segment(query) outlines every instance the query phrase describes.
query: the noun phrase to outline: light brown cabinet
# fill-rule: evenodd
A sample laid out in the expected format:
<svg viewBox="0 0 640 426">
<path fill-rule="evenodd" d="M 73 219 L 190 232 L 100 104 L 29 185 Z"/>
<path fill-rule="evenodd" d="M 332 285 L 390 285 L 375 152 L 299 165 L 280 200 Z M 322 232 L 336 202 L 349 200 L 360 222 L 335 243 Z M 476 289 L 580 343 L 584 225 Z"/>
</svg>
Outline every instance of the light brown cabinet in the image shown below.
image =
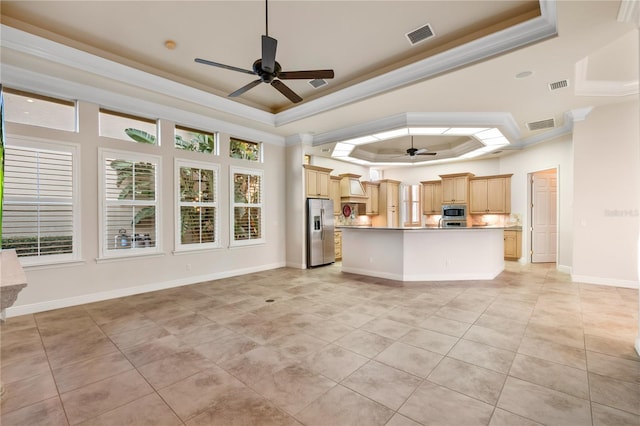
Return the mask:
<svg viewBox="0 0 640 426">
<path fill-rule="evenodd" d="M 400 182 L 394 180 L 386 179 L 380 181 L 379 194 L 379 212 L 377 216 L 373 218 L 372 222 L 374 226 L 385 227 L 399 227 L 399 205 L 400 201 L 399 196 L 399 188 Z"/>
<path fill-rule="evenodd" d="M 423 214 L 428 215 L 441 214 L 442 198 L 442 181 L 422 181 L 422 206 Z"/>
<path fill-rule="evenodd" d="M 481 177 L 475 177 L 469 180 L 470 189 L 469 212 L 472 214 L 506 214 L 510 213 L 511 201 L 511 174 L 506 175 L 500 175 Z"/>
<path fill-rule="evenodd" d="M 341 260 L 342 256 L 342 231 L 338 230 L 334 231 L 335 254 L 335 260 Z"/>
<path fill-rule="evenodd" d="M 365 182 L 364 186 L 368 197 L 366 204 L 366 215 L 379 215 L 379 190 L 380 184 L 376 182 Z"/>
<path fill-rule="evenodd" d="M 340 184 L 341 178 L 338 176 L 330 176 L 329 189 L 329 197 L 333 202 L 333 215 L 341 215 L 341 193 Z"/>
<path fill-rule="evenodd" d="M 474 176 L 472 173 L 462 173 L 458 174 L 439 175 L 442 179 L 442 204 L 467 204 L 469 197 L 469 179 Z"/>
<path fill-rule="evenodd" d="M 329 195 L 330 179 L 329 175 L 332 169 L 329 169 L 311 165 L 302 165 L 305 169 L 305 178 L 306 198 L 317 198 L 330 199 Z"/>
<path fill-rule="evenodd" d="M 504 259 L 516 260 L 521 257 L 522 233 L 520 230 L 504 230 Z"/>
</svg>

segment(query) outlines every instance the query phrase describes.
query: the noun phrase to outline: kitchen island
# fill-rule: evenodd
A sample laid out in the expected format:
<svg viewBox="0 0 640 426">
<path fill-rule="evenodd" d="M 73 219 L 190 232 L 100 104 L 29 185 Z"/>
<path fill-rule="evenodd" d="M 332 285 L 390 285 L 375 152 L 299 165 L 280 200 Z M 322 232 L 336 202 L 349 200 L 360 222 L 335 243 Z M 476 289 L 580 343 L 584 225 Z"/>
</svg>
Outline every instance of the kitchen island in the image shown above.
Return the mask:
<svg viewBox="0 0 640 426">
<path fill-rule="evenodd" d="M 494 278 L 504 270 L 503 227 L 440 228 L 420 227 L 408 228 L 354 227 L 339 227 L 342 231 L 342 271 L 352 273 L 401 281 L 487 280 Z"/>
</svg>

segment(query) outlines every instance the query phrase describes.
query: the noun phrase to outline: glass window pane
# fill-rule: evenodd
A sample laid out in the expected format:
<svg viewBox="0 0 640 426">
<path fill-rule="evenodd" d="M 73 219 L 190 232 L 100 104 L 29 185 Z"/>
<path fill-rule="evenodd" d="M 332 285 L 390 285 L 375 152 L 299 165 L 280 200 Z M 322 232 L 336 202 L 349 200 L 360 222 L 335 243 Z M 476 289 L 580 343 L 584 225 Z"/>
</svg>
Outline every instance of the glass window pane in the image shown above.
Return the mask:
<svg viewBox="0 0 640 426">
<path fill-rule="evenodd" d="M 44 127 L 61 130 L 70 131 L 76 131 L 76 103 L 72 101 L 63 100 L 20 91 L 3 88 L 3 95 L 5 104 L 4 115 L 5 121 Z"/>
<path fill-rule="evenodd" d="M 235 158 L 252 161 L 261 161 L 261 152 L 260 154 L 261 144 L 259 143 L 246 141 L 234 138 L 230 138 L 230 157 Z"/>
<path fill-rule="evenodd" d="M 157 145 L 157 125 L 156 121 L 103 109 L 100 109 L 99 116 L 99 135 L 133 142 Z"/>
<path fill-rule="evenodd" d="M 190 151 L 206 153 L 216 153 L 217 149 L 216 145 L 217 135 L 212 132 L 206 132 L 179 126 L 175 126 L 175 148 Z"/>
</svg>

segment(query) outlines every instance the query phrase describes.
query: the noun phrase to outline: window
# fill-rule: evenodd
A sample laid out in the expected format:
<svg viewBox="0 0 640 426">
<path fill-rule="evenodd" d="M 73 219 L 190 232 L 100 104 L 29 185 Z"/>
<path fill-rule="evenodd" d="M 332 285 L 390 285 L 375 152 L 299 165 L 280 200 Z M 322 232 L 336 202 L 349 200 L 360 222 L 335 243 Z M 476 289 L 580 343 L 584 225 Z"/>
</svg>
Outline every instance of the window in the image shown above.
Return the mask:
<svg viewBox="0 0 640 426">
<path fill-rule="evenodd" d="M 242 245 L 255 244 L 264 242 L 263 227 L 263 175 L 263 171 L 235 168 L 231 168 L 231 209 L 232 228 L 231 245 Z"/>
<path fill-rule="evenodd" d="M 4 201 L 2 235 L 2 249 L 14 249 L 25 265 L 45 264 L 75 260 L 79 254 L 77 217 L 78 211 L 76 175 L 78 171 L 76 146 L 62 143 L 47 142 L 11 137 L 5 147 L 5 164 Z"/>
<path fill-rule="evenodd" d="M 252 142 L 234 138 L 232 137 L 230 140 L 230 157 L 252 161 L 260 162 L 262 161 L 261 148 L 261 144 L 256 142 Z"/>
<path fill-rule="evenodd" d="M 3 88 L 3 94 L 6 105 L 5 114 L 5 120 L 9 122 L 13 122 L 68 131 L 76 131 L 76 105 L 74 101 L 63 100 L 21 91 Z"/>
<path fill-rule="evenodd" d="M 420 205 L 420 185 L 402 185 L 402 200 L 403 204 L 402 221 L 405 226 L 420 226 L 421 222 Z"/>
<path fill-rule="evenodd" d="M 102 136 L 134 142 L 157 145 L 157 125 L 156 121 L 127 114 L 107 110 L 101 108 L 99 112 L 99 134 Z"/>
<path fill-rule="evenodd" d="M 160 157 L 124 152 L 101 150 L 100 160 L 101 182 L 101 257 L 118 257 L 159 252 L 158 236 L 159 212 L 159 192 L 157 186 L 160 161 Z"/>
<path fill-rule="evenodd" d="M 178 189 L 177 202 L 179 222 L 176 228 L 176 250 L 198 249 L 219 247 L 218 226 L 218 181 L 219 169 L 217 165 L 180 160 L 176 160 L 176 185 Z"/>
<path fill-rule="evenodd" d="M 202 131 L 179 126 L 175 126 L 175 147 L 179 149 L 204 153 L 210 153 L 217 154 L 217 133 L 207 132 Z"/>
</svg>

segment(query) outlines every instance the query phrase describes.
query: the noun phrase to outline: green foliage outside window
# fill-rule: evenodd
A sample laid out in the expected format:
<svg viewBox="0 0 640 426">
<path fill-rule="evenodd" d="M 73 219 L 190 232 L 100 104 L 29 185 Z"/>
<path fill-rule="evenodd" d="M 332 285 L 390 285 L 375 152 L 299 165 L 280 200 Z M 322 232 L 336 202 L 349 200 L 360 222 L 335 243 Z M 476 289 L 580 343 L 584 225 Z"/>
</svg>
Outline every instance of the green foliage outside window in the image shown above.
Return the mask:
<svg viewBox="0 0 640 426">
<path fill-rule="evenodd" d="M 255 142 L 251 142 L 233 138 L 230 138 L 230 157 L 252 161 L 260 161 L 260 144 Z"/>
</svg>

